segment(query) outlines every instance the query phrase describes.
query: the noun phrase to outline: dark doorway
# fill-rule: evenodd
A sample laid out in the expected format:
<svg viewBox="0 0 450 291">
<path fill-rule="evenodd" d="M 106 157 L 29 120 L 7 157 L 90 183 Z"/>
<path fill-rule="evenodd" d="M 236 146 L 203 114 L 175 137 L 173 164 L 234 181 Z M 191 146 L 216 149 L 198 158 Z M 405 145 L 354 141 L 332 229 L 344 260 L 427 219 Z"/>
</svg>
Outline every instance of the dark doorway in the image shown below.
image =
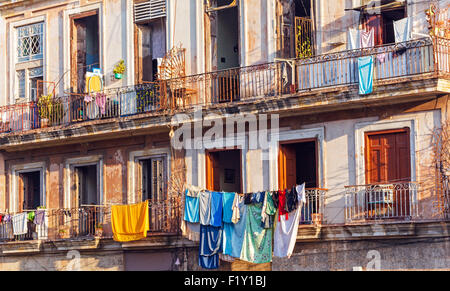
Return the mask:
<svg viewBox="0 0 450 291">
<path fill-rule="evenodd" d="M 22 182 L 23 190 L 23 210 L 36 210 L 41 204 L 41 175 L 40 171 L 33 171 L 35 172 L 21 173 L 20 176 Z"/>
<path fill-rule="evenodd" d="M 226 192 L 235 192 L 242 193 L 242 181 L 241 176 L 242 172 L 241 161 L 241 150 L 222 150 L 220 151 L 208 151 L 206 154 L 206 173 L 207 189 L 211 191 Z"/>
</svg>

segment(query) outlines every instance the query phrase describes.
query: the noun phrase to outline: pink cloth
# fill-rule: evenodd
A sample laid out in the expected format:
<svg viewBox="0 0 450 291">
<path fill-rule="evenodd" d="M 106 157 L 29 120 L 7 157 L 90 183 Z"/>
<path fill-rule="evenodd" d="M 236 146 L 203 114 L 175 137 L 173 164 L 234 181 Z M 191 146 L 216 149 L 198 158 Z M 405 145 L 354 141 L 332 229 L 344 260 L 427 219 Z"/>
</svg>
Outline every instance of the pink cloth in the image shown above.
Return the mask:
<svg viewBox="0 0 450 291">
<path fill-rule="evenodd" d="M 104 114 L 105 112 L 106 96 L 104 95 L 99 94 L 96 96 L 96 100 L 95 100 L 97 105 L 100 109 L 101 110 L 101 114 Z"/>
<path fill-rule="evenodd" d="M 362 48 L 366 48 L 373 47 L 374 45 L 374 30 L 373 28 L 369 30 L 371 31 L 361 31 L 360 35 L 361 47 Z"/>
</svg>

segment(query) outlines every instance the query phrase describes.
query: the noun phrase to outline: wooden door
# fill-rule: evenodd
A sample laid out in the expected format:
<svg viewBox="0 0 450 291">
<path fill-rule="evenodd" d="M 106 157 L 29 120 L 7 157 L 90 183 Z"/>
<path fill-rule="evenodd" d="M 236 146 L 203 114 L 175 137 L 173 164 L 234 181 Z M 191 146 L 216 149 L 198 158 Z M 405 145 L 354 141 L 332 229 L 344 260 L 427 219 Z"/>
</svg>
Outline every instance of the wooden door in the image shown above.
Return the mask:
<svg viewBox="0 0 450 291">
<path fill-rule="evenodd" d="M 219 154 L 216 152 L 207 152 L 206 155 L 206 189 L 212 191 L 220 191 L 220 167 Z"/>
<path fill-rule="evenodd" d="M 366 20 L 365 27 L 366 25 L 366 30 L 369 31 L 374 28 L 374 44 L 375 46 L 382 45 L 383 43 L 383 18 L 381 14 L 376 14 L 374 15 L 368 15 L 366 16 Z"/>
<path fill-rule="evenodd" d="M 376 203 L 376 207 L 390 207 L 389 212 L 389 216 L 402 216 L 409 215 L 409 191 L 407 185 L 411 180 L 409 129 L 376 133 L 366 135 L 366 182 L 368 185 L 385 184 L 391 184 L 395 185 L 391 189 L 393 195 L 391 200 L 387 199 L 380 200 L 380 194 L 376 193 L 378 199 L 368 198 L 368 203 Z M 384 208 L 383 214 L 387 213 Z M 374 193 L 369 193 L 369 195 L 374 195 Z M 371 202 L 370 200 L 378 200 Z"/>
<path fill-rule="evenodd" d="M 296 164 L 296 151 L 294 146 L 286 145 L 281 145 L 279 155 L 279 188 L 282 190 L 291 188 L 296 185 L 297 181 Z"/>
</svg>

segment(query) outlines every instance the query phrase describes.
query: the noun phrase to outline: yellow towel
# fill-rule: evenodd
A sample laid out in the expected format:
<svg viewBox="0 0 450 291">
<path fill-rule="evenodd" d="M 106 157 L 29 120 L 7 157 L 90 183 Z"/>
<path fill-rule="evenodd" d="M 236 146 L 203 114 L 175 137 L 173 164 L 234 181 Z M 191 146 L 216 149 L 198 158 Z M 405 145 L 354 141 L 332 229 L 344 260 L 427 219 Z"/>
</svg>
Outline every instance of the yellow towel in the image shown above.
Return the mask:
<svg viewBox="0 0 450 291">
<path fill-rule="evenodd" d="M 100 76 L 93 75 L 95 76 L 86 76 L 86 91 L 85 93 L 99 92 L 103 90 L 102 81 Z"/>
<path fill-rule="evenodd" d="M 115 241 L 121 242 L 125 242 L 139 240 L 145 238 L 149 229 L 149 216 L 148 201 L 134 205 L 112 206 L 111 209 L 111 213 L 112 229 Z"/>
</svg>

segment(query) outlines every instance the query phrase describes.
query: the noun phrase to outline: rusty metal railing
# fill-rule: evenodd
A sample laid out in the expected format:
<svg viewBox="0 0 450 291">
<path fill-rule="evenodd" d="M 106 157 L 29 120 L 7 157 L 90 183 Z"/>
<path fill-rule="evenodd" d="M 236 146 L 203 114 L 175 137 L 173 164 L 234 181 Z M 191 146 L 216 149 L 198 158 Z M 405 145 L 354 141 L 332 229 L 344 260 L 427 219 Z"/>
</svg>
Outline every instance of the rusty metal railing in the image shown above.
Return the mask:
<svg viewBox="0 0 450 291">
<path fill-rule="evenodd" d="M 322 224 L 324 221 L 324 209 L 326 194 L 328 190 L 319 188 L 312 188 L 310 189 L 306 189 L 305 193 L 306 195 L 306 203 L 304 203 L 301 210 L 301 214 L 300 223 L 301 225 L 314 224 Z"/>
</svg>

